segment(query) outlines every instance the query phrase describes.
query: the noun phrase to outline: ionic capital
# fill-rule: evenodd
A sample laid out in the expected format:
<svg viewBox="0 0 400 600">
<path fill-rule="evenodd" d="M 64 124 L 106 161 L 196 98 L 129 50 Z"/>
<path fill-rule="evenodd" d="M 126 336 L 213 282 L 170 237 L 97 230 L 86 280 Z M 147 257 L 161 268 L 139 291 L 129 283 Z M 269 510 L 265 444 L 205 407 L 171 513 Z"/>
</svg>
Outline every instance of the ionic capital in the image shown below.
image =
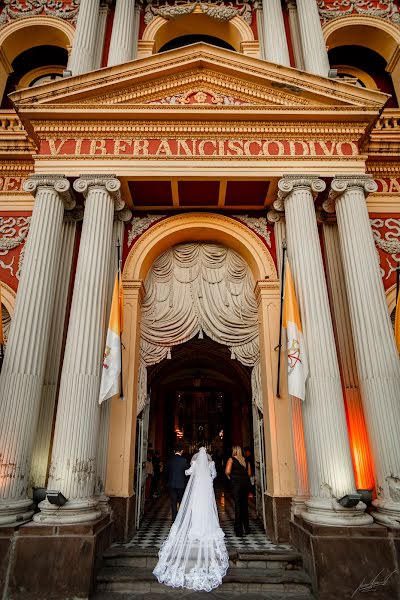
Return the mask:
<svg viewBox="0 0 400 600">
<path fill-rule="evenodd" d="M 271 224 L 279 223 L 283 223 L 285 222 L 285 218 L 283 213 L 272 209 L 268 211 L 267 216 L 267 221 Z"/>
<path fill-rule="evenodd" d="M 119 211 L 124 208 L 125 204 L 122 198 L 120 189 L 122 185 L 115 175 L 109 174 L 111 175 L 88 175 L 81 175 L 79 179 L 75 180 L 73 186 L 76 191 L 83 194 L 85 198 L 86 198 L 90 190 L 95 188 L 105 190 L 113 199 L 115 210 Z"/>
<path fill-rule="evenodd" d="M 324 191 L 326 187 L 326 183 L 317 176 L 301 175 L 285 175 L 278 183 L 278 190 L 277 199 L 273 205 L 276 210 L 280 211 L 284 211 L 284 201 L 288 195 L 297 189 L 306 189 L 310 191 L 314 198 L 320 193 Z"/>
<path fill-rule="evenodd" d="M 62 201 L 66 210 L 70 210 L 74 208 L 76 204 L 69 180 L 63 175 L 32 175 L 24 182 L 23 187 L 24 191 L 31 193 L 36 197 L 39 190 L 45 188 L 54 190 L 58 195 Z"/>
<path fill-rule="evenodd" d="M 64 217 L 64 223 L 78 222 L 82 220 L 84 215 L 84 211 L 83 207 L 77 207 L 72 210 L 68 211 L 65 212 Z"/>
<path fill-rule="evenodd" d="M 361 190 L 366 198 L 371 193 L 377 192 L 378 187 L 376 183 L 370 175 L 341 176 L 339 175 L 332 180 L 331 187 L 328 197 L 323 204 L 323 207 L 326 212 L 334 212 L 335 208 L 336 200 L 340 197 L 347 191 L 354 189 Z"/>
<path fill-rule="evenodd" d="M 118 220 L 126 223 L 130 221 L 132 217 L 132 213 L 130 209 L 125 206 L 122 210 L 115 212 L 115 218 Z"/>
</svg>

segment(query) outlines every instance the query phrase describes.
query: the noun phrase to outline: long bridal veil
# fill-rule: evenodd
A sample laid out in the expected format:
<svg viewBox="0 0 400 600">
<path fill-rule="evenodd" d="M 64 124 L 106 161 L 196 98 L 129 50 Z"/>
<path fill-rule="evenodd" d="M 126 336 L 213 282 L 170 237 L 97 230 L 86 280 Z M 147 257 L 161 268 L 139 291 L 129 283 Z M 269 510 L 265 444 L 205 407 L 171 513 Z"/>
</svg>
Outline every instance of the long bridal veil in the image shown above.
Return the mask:
<svg viewBox="0 0 400 600">
<path fill-rule="evenodd" d="M 205 449 L 201 448 L 197 458 L 188 471 L 191 475 L 184 494 L 179 511 L 166 540 L 161 547 L 159 554 L 159 560 L 153 572 L 160 582 L 172 587 L 183 587 L 199 591 L 210 591 L 221 584 L 229 565 L 229 557 L 224 540 L 224 533 L 220 527 L 212 480 L 211 469 L 213 465 L 209 463 Z"/>
</svg>

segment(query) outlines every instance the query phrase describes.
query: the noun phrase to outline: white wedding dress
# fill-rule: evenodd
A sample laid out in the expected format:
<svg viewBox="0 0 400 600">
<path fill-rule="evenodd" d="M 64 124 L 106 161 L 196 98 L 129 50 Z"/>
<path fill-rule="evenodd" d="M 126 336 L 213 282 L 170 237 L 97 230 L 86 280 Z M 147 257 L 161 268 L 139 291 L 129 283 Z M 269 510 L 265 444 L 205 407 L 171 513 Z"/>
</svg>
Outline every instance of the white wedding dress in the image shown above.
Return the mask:
<svg viewBox="0 0 400 600">
<path fill-rule="evenodd" d="M 209 462 L 206 453 L 205 448 L 201 448 L 196 459 L 186 473 L 190 477 L 176 518 L 166 539 L 159 552 L 159 560 L 153 572 L 159 582 L 172 587 L 182 587 L 198 591 L 210 591 L 221 584 L 229 565 L 229 558 L 224 539 L 224 533 L 220 527 L 212 480 L 216 475 L 214 462 Z"/>
</svg>

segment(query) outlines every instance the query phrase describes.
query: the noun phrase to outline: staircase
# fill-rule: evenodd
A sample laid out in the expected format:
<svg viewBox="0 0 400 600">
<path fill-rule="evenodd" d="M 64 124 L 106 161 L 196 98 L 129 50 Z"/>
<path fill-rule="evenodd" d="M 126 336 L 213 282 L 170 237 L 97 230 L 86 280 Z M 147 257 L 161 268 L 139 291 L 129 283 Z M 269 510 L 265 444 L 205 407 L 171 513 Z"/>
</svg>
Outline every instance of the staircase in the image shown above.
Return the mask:
<svg viewBox="0 0 400 600">
<path fill-rule="evenodd" d="M 301 555 L 294 551 L 276 551 L 272 552 L 258 551 L 243 551 L 235 550 L 230 552 L 230 568 L 217 592 L 227 592 L 226 596 L 248 593 L 255 597 L 272 599 L 313 600 L 310 579 L 303 569 Z M 123 600 L 151 592 L 177 595 L 177 590 L 160 584 L 152 574 L 158 559 L 158 548 L 144 548 L 121 546 L 113 546 L 104 553 L 102 566 L 98 574 L 96 591 L 91 600 Z"/>
</svg>

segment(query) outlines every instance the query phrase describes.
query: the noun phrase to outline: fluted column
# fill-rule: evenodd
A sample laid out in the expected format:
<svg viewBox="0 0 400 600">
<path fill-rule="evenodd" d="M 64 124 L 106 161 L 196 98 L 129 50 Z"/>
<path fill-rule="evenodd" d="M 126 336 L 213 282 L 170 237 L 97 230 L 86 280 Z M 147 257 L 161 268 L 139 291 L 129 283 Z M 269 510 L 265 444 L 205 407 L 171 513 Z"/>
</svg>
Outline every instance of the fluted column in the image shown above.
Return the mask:
<svg viewBox="0 0 400 600">
<path fill-rule="evenodd" d="M 123 204 L 119 192 L 120 182 L 112 176 L 101 177 L 88 175 L 75 181 L 74 188 L 85 195 L 86 200 L 81 239 L 61 379 L 52 454 L 49 473 L 48 489 L 60 491 L 69 501 L 62 507 L 54 506 L 46 500 L 40 504 L 41 512 L 35 515 L 34 520 L 43 523 L 74 523 L 92 521 L 101 515 L 95 495 L 96 471 L 100 415 L 99 394 L 104 335 L 106 324 L 106 307 L 114 208 L 122 208 Z"/>
<path fill-rule="evenodd" d="M 316 0 L 297 0 L 297 7 L 303 52 L 305 70 L 314 74 L 328 77 L 330 66 L 325 42 L 322 29 L 318 7 Z"/>
<path fill-rule="evenodd" d="M 279 0 L 263 0 L 263 28 L 264 38 L 263 43 L 266 60 L 281 65 L 290 66 L 290 62 L 284 22 L 281 1 Z"/>
<path fill-rule="evenodd" d="M 304 432 L 302 412 L 302 401 L 294 396 L 290 396 L 291 424 L 291 428 L 293 452 L 295 464 L 296 494 L 292 499 L 292 506 L 291 510 L 292 514 L 300 514 L 305 508 L 305 500 L 309 497 L 306 448 L 304 438 Z M 286 225 L 284 215 L 274 210 L 270 210 L 267 215 L 268 221 L 274 224 L 274 230 L 277 259 L 277 266 L 279 277 L 282 271 L 283 253 L 282 247 L 284 241 L 286 244 Z M 285 331 L 282 331 L 282 344 L 286 347 L 286 338 Z"/>
<path fill-rule="evenodd" d="M 336 501 L 343 496 L 355 491 L 355 487 L 342 391 L 321 252 L 314 207 L 313 195 L 326 189 L 324 182 L 316 177 L 287 176 L 279 181 L 279 194 L 274 206 L 279 210 L 285 209 L 288 254 L 294 278 L 302 319 L 302 324 L 307 351 L 309 374 L 306 384 L 306 397 L 302 405 L 304 430 L 308 463 L 308 477 L 310 497 L 306 502 L 306 511 L 301 514 L 306 521 L 327 525 L 357 525 L 371 523 L 371 518 L 364 513 L 365 505 L 360 502 L 354 509 L 344 508 Z"/>
<path fill-rule="evenodd" d="M 78 15 L 77 24 L 70 57 L 68 64 L 68 69 L 71 70 L 73 75 L 78 75 L 95 69 L 96 49 L 96 42 L 100 5 L 100 0 L 81 0 Z"/>
<path fill-rule="evenodd" d="M 83 215 L 81 209 L 67 212 L 60 237 L 61 249 L 57 277 L 54 305 L 50 328 L 49 344 L 47 353 L 44 378 L 42 390 L 38 422 L 33 449 L 30 480 L 32 487 L 45 487 L 48 465 L 55 406 L 65 322 L 65 317 L 70 279 L 73 254 L 75 243 L 76 226 L 77 220 L 81 219 Z"/>
<path fill-rule="evenodd" d="M 262 0 L 255 0 L 253 5 L 256 16 L 257 30 L 258 34 L 258 38 L 260 49 L 260 58 L 266 59 L 265 53 L 264 40 L 264 30 L 263 15 L 263 11 Z"/>
<path fill-rule="evenodd" d="M 373 503 L 376 510 L 372 513 L 377 522 L 400 528 L 400 437 L 399 433 L 400 413 L 400 363 L 389 315 L 366 204 L 366 194 L 376 191 L 377 186 L 369 176 L 343 177 L 333 179 L 330 196 L 324 206 L 325 210 L 333 210 L 334 203 L 336 211 L 354 342 L 365 416 L 375 467 L 375 477 L 378 498 Z"/>
<path fill-rule="evenodd" d="M 350 319 L 349 307 L 342 261 L 337 223 L 327 218 L 324 212 L 323 231 L 327 274 L 329 283 L 328 287 L 331 303 L 333 319 L 345 400 L 351 449 L 355 474 L 357 489 L 374 489 L 374 477 L 367 431 L 364 417 L 361 394 L 359 387 L 358 375 Z"/>
<path fill-rule="evenodd" d="M 133 59 L 135 52 L 134 46 L 135 30 L 135 0 L 116 0 L 116 4 L 110 45 L 108 59 L 108 66 L 125 63 Z"/>
<path fill-rule="evenodd" d="M 105 486 L 107 466 L 109 431 L 109 423 L 111 408 L 111 401 L 104 401 L 100 407 L 100 416 L 99 439 L 97 457 L 97 472 L 96 493 L 99 497 L 99 504 L 101 512 L 105 513 L 109 512 L 109 499 L 105 494 Z M 132 214 L 129 208 L 116 213 L 113 226 L 112 241 L 108 279 L 107 302 L 106 315 L 110 314 L 111 305 L 117 267 L 118 256 L 117 255 L 117 243 L 120 242 L 122 248 L 123 244 L 124 228 L 124 223 L 131 219 Z"/>
<path fill-rule="evenodd" d="M 104 47 L 106 27 L 107 23 L 107 18 L 109 14 L 110 10 L 109 6 L 110 4 L 109 0 L 101 0 L 100 5 L 98 18 L 97 23 L 96 41 L 95 45 L 93 67 L 94 70 L 101 68 L 102 64 L 102 60 Z"/>
<path fill-rule="evenodd" d="M 33 176 L 24 183 L 24 190 L 36 194 L 35 203 L 27 241 L 23 268 L 0 381 L 0 525 L 24 521 L 32 516 L 32 502 L 27 496 L 31 457 L 38 417 L 56 286 L 56 277 L 60 252 L 60 240 L 65 206 L 72 209 L 74 201 L 69 191 L 70 185 L 67 179 L 60 176 Z"/>
<path fill-rule="evenodd" d="M 297 9 L 296 0 L 288 0 L 287 5 L 288 9 L 290 29 L 293 51 L 295 59 L 295 64 L 298 69 L 304 70 L 304 60 L 299 21 Z"/>
</svg>

